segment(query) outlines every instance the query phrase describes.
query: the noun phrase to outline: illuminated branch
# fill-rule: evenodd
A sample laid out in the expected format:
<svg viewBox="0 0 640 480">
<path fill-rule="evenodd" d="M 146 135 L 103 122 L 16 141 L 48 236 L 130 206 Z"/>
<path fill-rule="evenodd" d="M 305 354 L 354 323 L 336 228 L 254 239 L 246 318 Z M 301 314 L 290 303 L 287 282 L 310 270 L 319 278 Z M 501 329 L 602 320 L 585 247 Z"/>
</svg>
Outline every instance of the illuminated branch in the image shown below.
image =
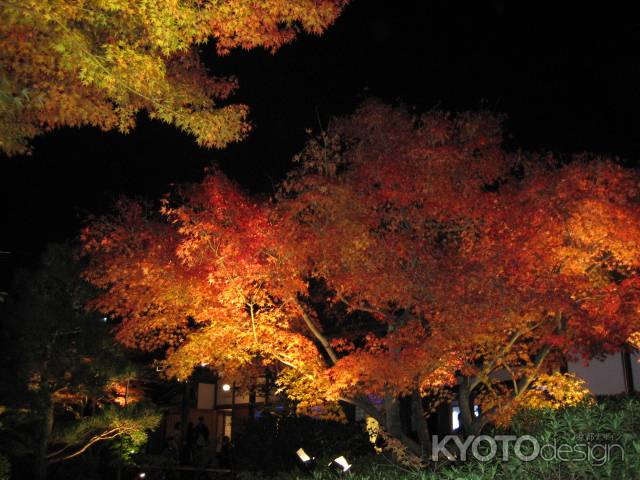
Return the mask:
<svg viewBox="0 0 640 480">
<path fill-rule="evenodd" d="M 482 367 L 481 372 L 467 380 L 470 391 L 477 387 L 480 383 L 488 383 L 487 379 L 491 373 L 503 358 L 511 349 L 518 339 L 524 334 L 532 332 L 545 323 L 541 321 L 528 328 L 522 329 L 517 331 L 512 335 L 507 343 L 492 360 Z"/>
<path fill-rule="evenodd" d="M 251 321 L 252 325 L 252 329 L 254 340 L 255 343 L 258 344 L 258 340 L 256 330 L 256 324 L 254 310 L 254 305 L 252 302 L 249 306 Z"/>
<path fill-rule="evenodd" d="M 297 301 L 298 306 L 299 306 L 302 318 L 309 329 L 313 335 L 320 343 L 329 357 L 332 364 L 337 363 L 338 357 L 335 351 L 331 346 L 329 342 L 322 332 L 320 331 L 309 317 L 305 311 L 303 306 Z"/>
<path fill-rule="evenodd" d="M 361 397 L 352 398 L 344 397 L 339 397 L 338 400 L 360 408 L 373 418 L 377 420 L 380 424 L 384 424 L 384 418 L 381 412 L 377 410 L 373 404 L 366 399 Z"/>
<path fill-rule="evenodd" d="M 542 364 L 552 349 L 551 345 L 545 345 L 542 350 L 538 352 L 534 358 L 534 368 L 532 373 L 525 375 L 517 382 L 518 388 L 518 395 L 528 388 L 535 378 L 535 374 L 537 374 Z"/>
<path fill-rule="evenodd" d="M 353 304 L 348 300 L 346 298 L 341 292 L 335 292 L 340 301 L 346 305 L 350 308 L 355 311 L 361 311 L 373 314 L 374 315 L 380 315 L 387 319 L 392 318 L 390 314 L 384 311 L 369 305 L 361 305 L 363 304 L 357 305 Z"/>
<path fill-rule="evenodd" d="M 63 457 L 53 458 L 69 448 L 71 445 L 63 448 L 46 456 L 49 463 L 56 463 L 74 458 L 86 452 L 90 447 L 99 442 L 113 439 L 133 431 L 133 429 L 124 427 L 117 427 L 94 436 L 83 446 L 73 453 Z"/>
</svg>

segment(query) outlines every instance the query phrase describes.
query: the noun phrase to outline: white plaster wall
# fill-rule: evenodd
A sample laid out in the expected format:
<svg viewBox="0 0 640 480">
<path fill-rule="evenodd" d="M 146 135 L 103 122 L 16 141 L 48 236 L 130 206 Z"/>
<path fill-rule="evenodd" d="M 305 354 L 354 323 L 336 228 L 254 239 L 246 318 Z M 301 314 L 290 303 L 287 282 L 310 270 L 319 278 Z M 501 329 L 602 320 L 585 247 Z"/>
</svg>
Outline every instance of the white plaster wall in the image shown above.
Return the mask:
<svg viewBox="0 0 640 480">
<path fill-rule="evenodd" d="M 197 400 L 197 409 L 214 409 L 215 393 L 215 385 L 207 383 L 198 383 Z"/>
<path fill-rule="evenodd" d="M 592 360 L 586 367 L 582 362 L 569 362 L 568 366 L 568 370 L 585 380 L 589 389 L 596 395 L 608 395 L 624 393 L 625 389 L 624 377 L 622 363 L 621 354 L 618 353 L 610 355 L 603 361 Z M 640 369 L 638 364 L 634 364 L 634 381 L 636 377 L 640 381 Z M 640 382 L 635 385 L 640 387 Z"/>
</svg>

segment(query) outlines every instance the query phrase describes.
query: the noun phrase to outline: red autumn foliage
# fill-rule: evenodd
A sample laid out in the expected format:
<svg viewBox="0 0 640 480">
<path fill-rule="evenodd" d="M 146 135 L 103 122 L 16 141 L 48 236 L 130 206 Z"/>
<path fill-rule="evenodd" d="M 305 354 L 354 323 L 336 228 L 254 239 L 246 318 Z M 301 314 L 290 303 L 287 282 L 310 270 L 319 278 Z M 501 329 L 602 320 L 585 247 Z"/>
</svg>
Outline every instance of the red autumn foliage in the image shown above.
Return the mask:
<svg viewBox="0 0 640 480">
<path fill-rule="evenodd" d="M 502 146 L 501 119 L 484 112 L 453 115 L 433 111 L 419 117 L 377 102 L 367 102 L 352 117 L 336 120 L 297 156 L 298 167 L 286 178 L 273 202 L 257 202 L 218 172 L 164 200 L 160 214 L 146 214 L 138 203 L 121 203 L 116 216 L 96 220 L 84 233 L 85 248 L 92 261 L 86 277 L 105 290 L 95 305 L 124 319 L 117 335 L 124 343 L 150 349 L 168 347 L 169 372 L 185 376 L 200 362 L 236 375 L 250 364 L 278 365 L 280 381 L 291 397 L 306 405 L 339 399 L 360 406 L 416 452 L 421 450 L 399 426 L 398 397 L 411 394 L 413 398 L 456 385 L 466 432 L 480 430 L 487 421 L 506 417 L 538 376 L 568 357 L 601 355 L 621 349 L 631 333 L 638 330 L 638 269 L 640 261 L 639 174 L 608 159 L 576 158 L 567 161 L 551 156 L 506 152 Z M 468 409 L 472 395 L 482 400 L 484 415 L 475 420 Z M 373 405 L 368 394 L 384 398 L 382 410 Z M 325 314 L 339 311 L 332 324 Z"/>
</svg>

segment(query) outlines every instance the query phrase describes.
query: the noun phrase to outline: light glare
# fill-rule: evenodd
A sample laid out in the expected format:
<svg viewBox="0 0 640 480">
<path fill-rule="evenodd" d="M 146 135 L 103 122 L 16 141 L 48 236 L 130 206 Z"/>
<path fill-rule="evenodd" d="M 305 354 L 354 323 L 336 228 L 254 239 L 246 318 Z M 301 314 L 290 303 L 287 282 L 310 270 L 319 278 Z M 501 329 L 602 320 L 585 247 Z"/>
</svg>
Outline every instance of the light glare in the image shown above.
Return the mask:
<svg viewBox="0 0 640 480">
<path fill-rule="evenodd" d="M 299 448 L 296 452 L 296 453 L 302 462 L 306 463 L 310 461 L 311 459 L 307 453 L 301 448 Z"/>
<path fill-rule="evenodd" d="M 333 462 L 341 467 L 343 472 L 347 472 L 351 467 L 351 466 L 343 455 L 333 460 L 335 461 Z"/>
</svg>

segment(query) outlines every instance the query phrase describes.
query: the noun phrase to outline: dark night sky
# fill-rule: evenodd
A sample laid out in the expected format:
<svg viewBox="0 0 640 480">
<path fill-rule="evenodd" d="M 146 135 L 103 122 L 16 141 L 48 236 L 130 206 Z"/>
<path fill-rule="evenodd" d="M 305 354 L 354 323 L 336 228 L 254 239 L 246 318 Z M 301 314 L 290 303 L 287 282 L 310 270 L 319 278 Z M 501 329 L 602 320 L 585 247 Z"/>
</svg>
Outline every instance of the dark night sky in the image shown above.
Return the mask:
<svg viewBox="0 0 640 480">
<path fill-rule="evenodd" d="M 537 150 L 552 149 L 565 152 L 593 151 L 618 155 L 635 162 L 640 156 L 640 21 L 632 10 L 632 2 L 602 2 L 590 8 L 586 2 L 476 0 L 467 2 L 451 0 L 354 0 L 332 28 L 321 37 L 303 37 L 274 56 L 262 51 L 238 52 L 219 60 L 207 53 L 212 71 L 237 74 L 242 85 L 235 99 L 250 104 L 255 128 L 248 140 L 222 151 L 200 150 L 190 138 L 171 128 L 142 119 L 137 129 L 127 136 L 88 129 L 66 129 L 36 140 L 34 156 L 0 159 L 0 200 L 3 206 L 0 250 L 15 251 L 14 262 L 21 263 L 37 254 L 47 242 L 74 238 L 85 214 L 104 211 L 120 193 L 155 198 L 168 190 L 170 183 L 200 179 L 205 165 L 218 161 L 225 172 L 254 191 L 267 191 L 289 166 L 290 158 L 306 140 L 305 128 L 316 129 L 332 116 L 350 112 L 368 94 L 390 101 L 401 101 L 423 110 L 435 107 L 450 110 L 486 108 L 507 114 L 513 146 Z"/>
</svg>

